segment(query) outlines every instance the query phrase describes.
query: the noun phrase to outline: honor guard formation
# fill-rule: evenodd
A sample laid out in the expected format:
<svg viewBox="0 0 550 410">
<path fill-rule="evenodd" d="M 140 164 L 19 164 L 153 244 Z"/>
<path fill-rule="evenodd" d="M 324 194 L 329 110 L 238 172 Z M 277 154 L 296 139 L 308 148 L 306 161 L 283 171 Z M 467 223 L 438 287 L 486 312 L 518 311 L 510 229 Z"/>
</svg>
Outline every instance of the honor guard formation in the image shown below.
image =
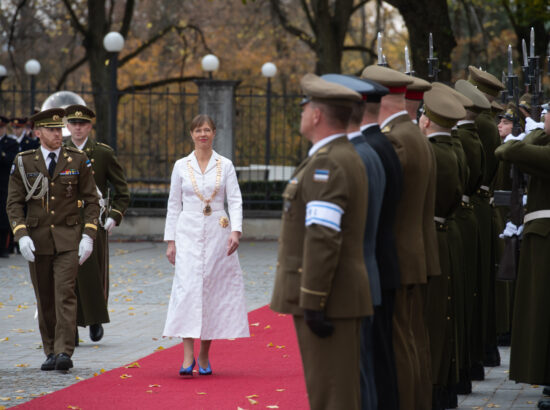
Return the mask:
<svg viewBox="0 0 550 410">
<path fill-rule="evenodd" d="M 385 62 L 365 67 L 360 77 L 338 74 L 304 75 L 300 83 L 302 90 L 300 133 L 312 144 L 307 157 L 299 164 L 285 187 L 276 276 L 271 302 L 273 311 L 292 315 L 302 359 L 309 403 L 311 409 L 420 410 L 457 408 L 458 394 L 470 394 L 473 382 L 485 379 L 484 368 L 500 366 L 499 346 L 511 346 L 509 379 L 524 383 L 550 386 L 550 313 L 546 299 L 550 287 L 550 117 L 538 86 L 520 96 L 516 78 L 510 70 L 506 85 L 488 72 L 470 65 L 467 78 L 448 85 L 437 81 L 437 69 L 430 57 L 430 82 L 388 67 Z M 90 137 L 95 113 L 84 105 L 40 111 L 29 118 L 0 119 L 0 258 L 14 251 L 14 240 L 28 264 L 37 302 L 39 327 L 46 359 L 41 370 L 67 370 L 73 366 L 71 356 L 79 341 L 78 327 L 88 327 L 91 341 L 100 341 L 109 318 L 107 307 L 109 284 L 108 234 L 121 223 L 130 198 L 124 172 L 112 148 Z M 164 335 L 184 338 L 185 358 L 178 374 L 191 377 L 197 364 L 201 375 L 213 374 L 208 354 L 212 339 L 248 337 L 242 277 L 236 251 L 242 229 L 242 200 L 233 163 L 211 150 L 217 127 L 209 116 L 198 115 L 189 128 L 196 150 L 174 164 L 164 239 L 168 242 L 167 256 L 176 271 Z M 71 135 L 63 145 L 61 129 L 65 122 Z M 201 338 L 201 352 L 195 357 L 193 339 Z M 538 408 L 550 408 L 550 400 L 542 398 Z M 6 134 L 10 125 L 15 135 Z"/>
</svg>

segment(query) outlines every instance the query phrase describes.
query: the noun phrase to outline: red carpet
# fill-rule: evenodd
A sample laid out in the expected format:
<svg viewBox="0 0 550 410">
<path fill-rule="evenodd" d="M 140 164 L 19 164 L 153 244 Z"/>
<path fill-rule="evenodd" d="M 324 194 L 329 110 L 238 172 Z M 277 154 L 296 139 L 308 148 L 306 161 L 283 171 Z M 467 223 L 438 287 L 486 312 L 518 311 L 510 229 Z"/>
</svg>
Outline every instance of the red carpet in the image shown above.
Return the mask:
<svg viewBox="0 0 550 410">
<path fill-rule="evenodd" d="M 64 389 L 19 405 L 16 409 L 118 409 L 264 409 L 268 408 L 291 409 L 307 409 L 308 405 L 300 354 L 291 316 L 274 313 L 266 306 L 248 314 L 252 338 L 214 341 L 211 350 L 212 376 L 195 376 L 191 378 L 182 378 L 177 374 L 183 359 L 183 348 L 181 344 L 168 349 L 159 351 L 137 361 L 140 367 L 119 368 L 80 382 Z M 198 355 L 198 341 L 195 350 Z"/>
</svg>

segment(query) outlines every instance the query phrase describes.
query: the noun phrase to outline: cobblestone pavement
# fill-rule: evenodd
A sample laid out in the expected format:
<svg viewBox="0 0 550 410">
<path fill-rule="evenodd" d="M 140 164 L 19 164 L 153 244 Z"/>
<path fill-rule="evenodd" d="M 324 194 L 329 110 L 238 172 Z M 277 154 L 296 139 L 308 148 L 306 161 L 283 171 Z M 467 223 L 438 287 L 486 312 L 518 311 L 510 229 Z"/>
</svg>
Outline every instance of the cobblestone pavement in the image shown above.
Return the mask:
<svg viewBox="0 0 550 410">
<path fill-rule="evenodd" d="M 80 328 L 80 347 L 76 348 L 73 358 L 76 367 L 66 374 L 59 372 L 43 372 L 38 368 L 44 359 L 35 312 L 35 300 L 26 263 L 20 255 L 0 260 L 0 406 L 10 407 L 29 400 L 34 397 L 52 392 L 107 370 L 130 363 L 155 351 L 159 346 L 170 347 L 180 341 L 161 338 L 173 276 L 173 268 L 165 259 L 165 244 L 157 242 L 111 242 L 110 249 L 111 277 L 109 306 L 111 323 L 105 325 L 105 337 L 98 344 L 90 341 L 87 329 Z M 509 348 L 501 349 L 504 366 L 487 369 L 485 382 L 475 382 L 473 394 L 459 397 L 459 409 L 484 408 L 535 408 L 543 388 L 510 382 L 507 376 Z M 277 242 L 242 241 L 239 254 L 245 282 L 247 305 L 249 311 L 269 303 L 273 282 L 276 262 Z"/>
</svg>

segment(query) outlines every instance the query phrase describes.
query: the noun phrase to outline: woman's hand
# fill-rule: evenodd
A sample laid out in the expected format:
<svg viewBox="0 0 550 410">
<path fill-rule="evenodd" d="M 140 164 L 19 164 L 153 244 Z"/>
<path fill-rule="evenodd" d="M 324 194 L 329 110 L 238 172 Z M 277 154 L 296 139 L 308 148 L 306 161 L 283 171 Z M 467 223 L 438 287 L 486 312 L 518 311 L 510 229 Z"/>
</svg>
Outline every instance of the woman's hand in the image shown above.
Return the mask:
<svg viewBox="0 0 550 410">
<path fill-rule="evenodd" d="M 241 232 L 236 231 L 232 231 L 228 240 L 228 250 L 227 254 L 228 256 L 235 252 L 237 249 L 239 245 L 239 241 L 241 236 Z"/>
<path fill-rule="evenodd" d="M 169 261 L 172 265 L 175 265 L 176 250 L 175 241 L 171 240 L 172 241 L 167 241 L 167 247 L 166 256 Z"/>
</svg>

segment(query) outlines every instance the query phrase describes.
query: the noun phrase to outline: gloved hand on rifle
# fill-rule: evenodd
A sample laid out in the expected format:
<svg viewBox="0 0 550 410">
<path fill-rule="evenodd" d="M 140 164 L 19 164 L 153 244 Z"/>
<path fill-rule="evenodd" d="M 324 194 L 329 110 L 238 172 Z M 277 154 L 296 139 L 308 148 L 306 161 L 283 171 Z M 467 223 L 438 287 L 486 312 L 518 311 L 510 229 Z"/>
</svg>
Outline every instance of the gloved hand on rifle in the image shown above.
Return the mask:
<svg viewBox="0 0 550 410">
<path fill-rule="evenodd" d="M 325 318 L 325 314 L 324 311 L 318 311 L 314 310 L 304 309 L 304 319 L 306 323 L 312 332 L 318 336 L 322 338 L 330 336 L 334 330 L 334 326 L 329 320 Z"/>
<path fill-rule="evenodd" d="M 519 229 L 515 224 L 513 224 L 510 220 L 509 223 L 508 221 L 504 230 L 499 236 L 501 239 L 508 238 L 509 238 L 515 235 L 519 237 L 522 234 L 523 230 L 523 225 L 520 225 Z"/>
<path fill-rule="evenodd" d="M 522 133 L 517 136 L 512 135 L 514 134 L 508 134 L 510 135 L 506 136 L 503 142 L 505 143 L 512 140 L 519 140 L 519 141 L 523 140 L 526 134 L 524 133 Z"/>
</svg>

